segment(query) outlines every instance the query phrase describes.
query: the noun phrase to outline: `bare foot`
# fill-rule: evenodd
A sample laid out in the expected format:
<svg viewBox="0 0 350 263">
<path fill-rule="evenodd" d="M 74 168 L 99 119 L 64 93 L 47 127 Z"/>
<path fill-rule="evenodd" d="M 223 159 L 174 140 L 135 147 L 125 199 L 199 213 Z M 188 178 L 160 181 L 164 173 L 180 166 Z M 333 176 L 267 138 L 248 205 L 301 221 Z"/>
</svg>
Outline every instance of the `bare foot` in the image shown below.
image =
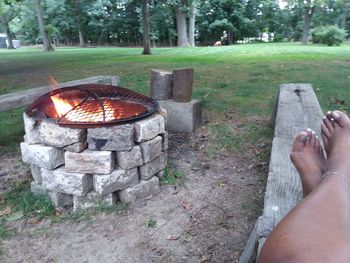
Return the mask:
<svg viewBox="0 0 350 263">
<path fill-rule="evenodd" d="M 322 179 L 326 164 L 325 158 L 323 154 L 323 150 L 319 139 L 314 132 L 309 129 L 299 133 L 296 137 L 293 144 L 290 156 L 292 162 L 296 168 L 300 176 L 302 183 L 304 197 L 306 196 L 318 186 Z"/>
<path fill-rule="evenodd" d="M 327 166 L 327 172 L 337 172 L 345 176 L 350 179 L 350 163 L 343 159 L 348 157 L 349 153 L 350 145 L 350 120 L 348 116 L 344 113 L 340 111 L 334 111 L 327 114 L 326 118 L 328 119 L 328 133 L 326 128 L 322 136 L 327 142 L 327 149 L 326 147 L 328 157 Z"/>
</svg>

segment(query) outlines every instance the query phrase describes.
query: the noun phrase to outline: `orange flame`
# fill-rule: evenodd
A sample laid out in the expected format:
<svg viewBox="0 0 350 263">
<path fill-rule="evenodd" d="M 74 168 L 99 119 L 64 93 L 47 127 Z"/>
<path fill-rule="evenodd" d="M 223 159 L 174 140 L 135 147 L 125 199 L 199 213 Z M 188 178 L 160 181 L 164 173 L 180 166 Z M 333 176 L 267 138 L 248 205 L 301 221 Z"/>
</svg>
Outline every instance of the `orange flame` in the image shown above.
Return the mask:
<svg viewBox="0 0 350 263">
<path fill-rule="evenodd" d="M 51 100 L 53 101 L 58 117 L 61 117 L 68 112 L 79 103 L 75 102 L 71 102 L 63 99 L 58 95 L 53 95 L 55 96 L 51 96 Z M 50 75 L 50 79 L 51 85 L 53 90 L 59 88 L 58 82 L 52 77 Z"/>
</svg>

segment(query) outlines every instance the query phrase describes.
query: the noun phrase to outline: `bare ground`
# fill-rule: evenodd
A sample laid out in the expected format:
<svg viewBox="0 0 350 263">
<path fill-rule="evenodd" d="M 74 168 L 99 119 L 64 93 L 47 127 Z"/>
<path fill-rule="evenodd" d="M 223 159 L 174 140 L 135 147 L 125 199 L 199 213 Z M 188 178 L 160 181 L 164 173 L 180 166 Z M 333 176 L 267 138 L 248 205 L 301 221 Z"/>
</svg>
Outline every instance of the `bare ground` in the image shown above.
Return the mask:
<svg viewBox="0 0 350 263">
<path fill-rule="evenodd" d="M 53 224 L 49 218 L 41 221 L 17 221 L 8 223 L 7 227 L 16 230 L 17 234 L 13 238 L 1 241 L 2 261 L 7 262 L 199 262 L 237 262 L 247 239 L 259 213 L 264 190 L 264 177 L 266 173 L 266 164 L 259 164 L 253 157 L 248 159 L 246 154 L 233 154 L 223 150 L 213 158 L 209 158 L 203 149 L 206 147 L 206 131 L 204 127 L 195 134 L 188 135 L 180 134 L 171 134 L 169 140 L 169 157 L 170 167 L 179 171 L 185 175 L 185 182 L 175 185 L 162 185 L 161 193 L 147 200 L 143 200 L 118 213 L 107 213 L 94 216 L 91 220 L 65 221 Z M 28 179 L 28 172 L 20 163 L 18 154 L 5 156 L 0 163 L 0 192 L 4 193 L 12 181 Z M 156 222 L 153 227 L 146 225 L 151 221 Z"/>
</svg>

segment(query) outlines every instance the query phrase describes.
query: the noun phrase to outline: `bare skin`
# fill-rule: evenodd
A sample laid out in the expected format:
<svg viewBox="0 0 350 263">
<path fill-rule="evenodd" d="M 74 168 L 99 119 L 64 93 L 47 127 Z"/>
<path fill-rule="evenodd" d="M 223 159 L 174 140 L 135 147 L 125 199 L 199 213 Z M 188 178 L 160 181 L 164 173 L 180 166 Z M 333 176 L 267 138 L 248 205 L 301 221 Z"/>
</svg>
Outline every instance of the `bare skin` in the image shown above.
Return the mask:
<svg viewBox="0 0 350 263">
<path fill-rule="evenodd" d="M 327 114 L 327 118 L 330 122 L 331 127 L 326 131 L 322 131 L 322 137 L 326 140 L 325 144 L 328 157 L 326 171 L 326 176 L 319 185 L 300 202 L 275 228 L 267 239 L 263 247 L 257 262 L 262 263 L 346 263 L 350 262 L 350 159 L 350 120 L 347 115 L 341 112 L 337 111 Z"/>
<path fill-rule="evenodd" d="M 326 165 L 326 160 L 323 153 L 323 149 L 321 145 L 320 141 L 313 131 L 309 130 L 304 131 L 299 133 L 296 137 L 293 144 L 290 156 L 292 162 L 297 170 L 299 174 L 301 179 L 304 197 L 313 191 L 320 183 L 322 179 L 322 174 L 324 173 Z"/>
</svg>

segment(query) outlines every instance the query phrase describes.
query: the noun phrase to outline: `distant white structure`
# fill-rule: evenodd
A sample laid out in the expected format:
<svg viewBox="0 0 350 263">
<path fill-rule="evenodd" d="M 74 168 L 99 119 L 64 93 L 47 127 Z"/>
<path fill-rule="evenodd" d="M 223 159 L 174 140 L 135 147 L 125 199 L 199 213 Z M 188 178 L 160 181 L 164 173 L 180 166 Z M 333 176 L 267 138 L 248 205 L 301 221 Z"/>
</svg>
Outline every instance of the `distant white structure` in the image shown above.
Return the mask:
<svg viewBox="0 0 350 263">
<path fill-rule="evenodd" d="M 7 37 L 6 34 L 4 34 L 0 33 L 0 48 L 7 48 L 9 44 L 8 43 Z M 20 45 L 20 41 L 18 40 L 12 40 L 13 45 L 16 49 L 21 47 Z"/>
</svg>

